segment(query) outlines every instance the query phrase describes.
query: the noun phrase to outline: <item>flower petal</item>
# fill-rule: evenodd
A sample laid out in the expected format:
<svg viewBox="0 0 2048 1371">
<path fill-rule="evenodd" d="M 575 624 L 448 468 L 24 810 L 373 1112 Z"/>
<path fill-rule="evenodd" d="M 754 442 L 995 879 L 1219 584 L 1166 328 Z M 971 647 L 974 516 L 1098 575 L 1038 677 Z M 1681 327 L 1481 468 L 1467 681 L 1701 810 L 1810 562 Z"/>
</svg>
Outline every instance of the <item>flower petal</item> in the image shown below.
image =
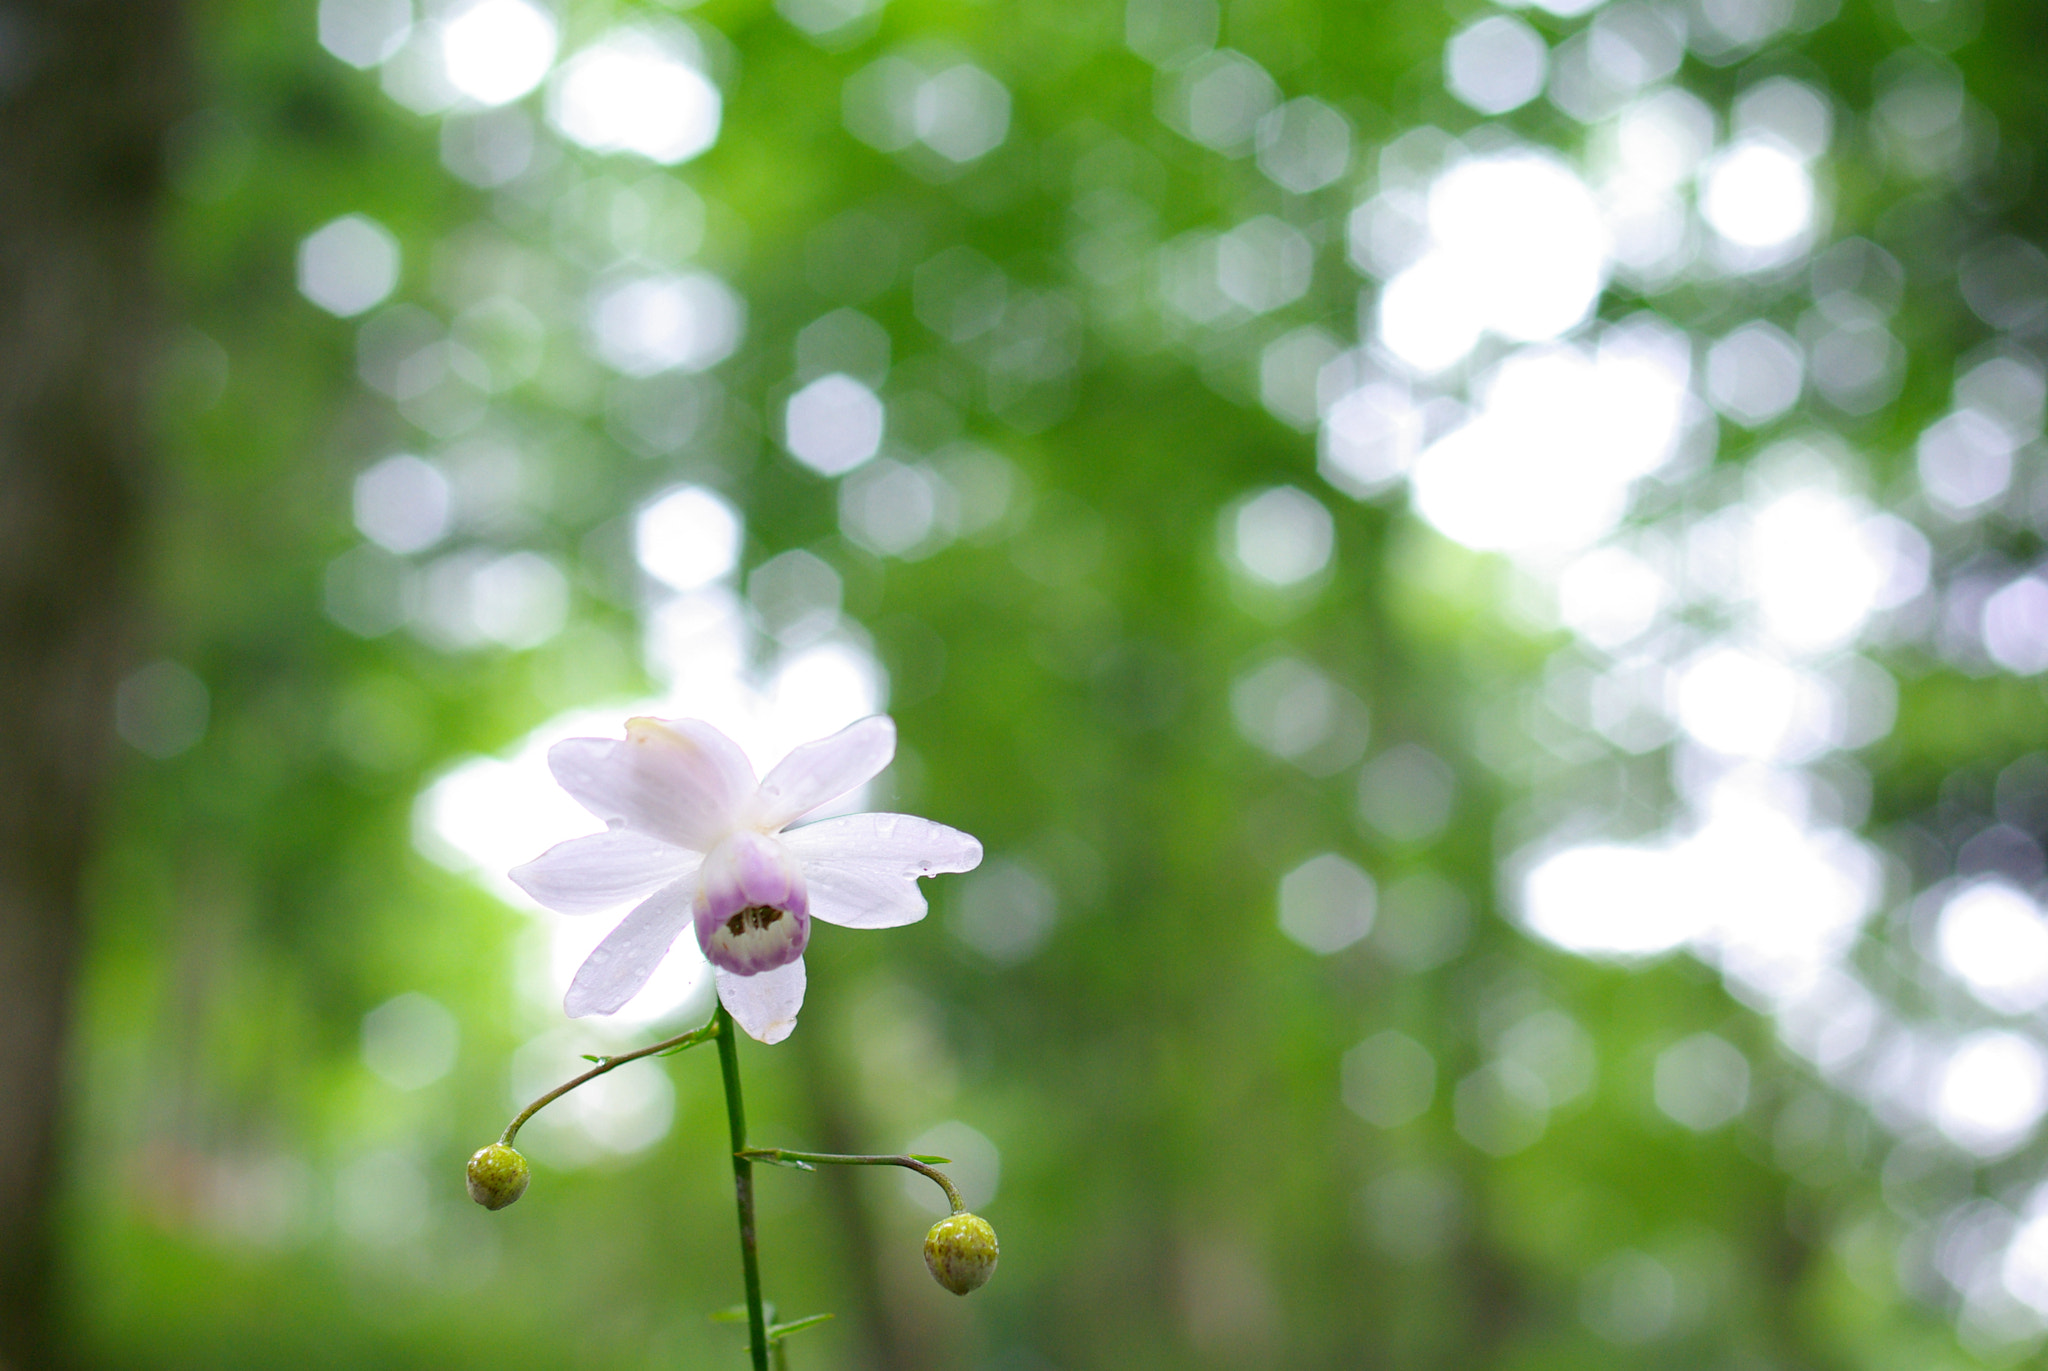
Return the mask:
<svg viewBox="0 0 2048 1371">
<path fill-rule="evenodd" d="M 982 845 L 969 835 L 936 822 L 909 815 L 866 813 L 825 820 L 781 834 L 783 845 L 803 863 L 811 917 L 855 929 L 892 927 L 922 919 L 928 908 L 915 878 L 939 873 L 971 871 L 982 859 Z"/>
<path fill-rule="evenodd" d="M 733 828 L 755 784 L 751 766 L 737 745 L 708 723 L 689 719 L 668 721 L 638 718 L 628 721 L 626 740 L 579 738 L 557 743 L 549 752 L 549 764 L 559 783 L 586 809 L 609 824 L 624 826 L 702 853 Z"/>
<path fill-rule="evenodd" d="M 696 871 L 702 859 L 696 854 L 631 829 L 617 829 L 565 841 L 508 873 L 511 879 L 544 907 L 566 914 L 595 913 L 624 904 Z"/>
<path fill-rule="evenodd" d="M 805 993 L 806 977 L 804 961 L 799 959 L 777 969 L 745 977 L 722 969 L 716 969 L 716 985 L 720 1000 L 738 1023 L 749 1035 L 764 1043 L 775 1044 L 788 1037 L 795 1026 Z"/>
<path fill-rule="evenodd" d="M 777 830 L 872 778 L 892 761 L 896 742 L 895 724 L 887 715 L 875 715 L 858 721 L 828 737 L 796 747 L 764 777 L 754 802 L 753 822 L 764 831 Z"/>
<path fill-rule="evenodd" d="M 576 973 L 563 1003 L 569 1018 L 617 1011 L 645 984 L 693 915 L 695 879 L 684 879 L 664 887 L 635 908 L 595 948 Z"/>
</svg>

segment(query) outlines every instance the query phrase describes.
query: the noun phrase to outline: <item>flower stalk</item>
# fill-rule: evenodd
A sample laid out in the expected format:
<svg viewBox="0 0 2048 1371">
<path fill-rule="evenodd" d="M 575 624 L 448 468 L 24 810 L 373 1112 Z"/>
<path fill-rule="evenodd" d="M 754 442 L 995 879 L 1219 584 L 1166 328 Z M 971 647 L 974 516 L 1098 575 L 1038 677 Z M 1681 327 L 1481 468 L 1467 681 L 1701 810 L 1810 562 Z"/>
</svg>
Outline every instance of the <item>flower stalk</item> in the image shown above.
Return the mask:
<svg viewBox="0 0 2048 1371">
<path fill-rule="evenodd" d="M 733 1155 L 734 1181 L 749 1331 L 749 1349 L 754 1371 L 770 1371 L 768 1334 L 759 1271 L 751 1159 L 748 1155 L 744 1109 L 739 1072 L 736 1037 L 729 1012 L 721 1002 L 710 1027 L 716 1030 Z"/>
<path fill-rule="evenodd" d="M 895 1165 L 915 1171 L 937 1183 L 944 1192 L 954 1215 L 966 1212 L 966 1206 L 955 1185 L 930 1163 L 950 1160 L 945 1158 L 929 1158 L 903 1154 L 886 1155 L 882 1154 L 860 1155 L 811 1153 L 779 1148 L 746 1149 L 738 1155 L 748 1160 L 803 1169 L 813 1169 L 817 1165 Z"/>
<path fill-rule="evenodd" d="M 666 1055 L 682 1051 L 729 1032 L 730 1019 L 725 1017 L 722 1008 L 711 1021 L 699 1028 L 631 1052 L 598 1058 L 594 1067 L 546 1093 L 529 1105 L 510 1122 L 499 1139 L 499 1146 L 511 1147 L 520 1129 L 544 1107 L 592 1080 L 630 1062 L 652 1056 Z"/>
</svg>

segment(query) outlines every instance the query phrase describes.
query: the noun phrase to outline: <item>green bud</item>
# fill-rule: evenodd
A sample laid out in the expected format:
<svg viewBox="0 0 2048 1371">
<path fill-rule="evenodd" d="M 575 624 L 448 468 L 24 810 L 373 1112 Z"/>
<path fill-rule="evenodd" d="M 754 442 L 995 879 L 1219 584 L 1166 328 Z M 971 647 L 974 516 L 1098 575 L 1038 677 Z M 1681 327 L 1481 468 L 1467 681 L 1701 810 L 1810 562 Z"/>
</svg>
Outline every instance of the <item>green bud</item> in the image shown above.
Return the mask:
<svg viewBox="0 0 2048 1371">
<path fill-rule="evenodd" d="M 942 1220 L 930 1229 L 924 1244 L 925 1261 L 934 1278 L 949 1291 L 963 1296 L 985 1284 L 993 1274 L 999 1255 L 999 1247 L 995 1232 L 985 1220 L 971 1213 L 959 1213 Z"/>
<path fill-rule="evenodd" d="M 530 1167 L 521 1153 L 502 1143 L 495 1143 L 478 1150 L 470 1159 L 467 1166 L 467 1186 L 470 1197 L 481 1206 L 494 1211 L 504 1208 L 519 1199 L 526 1189 L 530 1179 Z"/>
</svg>

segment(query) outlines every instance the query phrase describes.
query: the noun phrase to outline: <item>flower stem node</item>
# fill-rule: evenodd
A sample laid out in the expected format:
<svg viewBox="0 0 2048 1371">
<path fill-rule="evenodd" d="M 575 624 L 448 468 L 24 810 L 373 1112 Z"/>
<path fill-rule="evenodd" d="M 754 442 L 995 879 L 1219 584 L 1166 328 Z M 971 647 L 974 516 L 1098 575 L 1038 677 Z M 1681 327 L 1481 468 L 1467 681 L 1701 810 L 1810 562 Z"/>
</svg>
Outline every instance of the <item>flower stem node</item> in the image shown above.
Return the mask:
<svg viewBox="0 0 2048 1371">
<path fill-rule="evenodd" d="M 930 1229 L 924 1244 L 925 1261 L 934 1278 L 944 1287 L 955 1294 L 963 1296 L 979 1288 L 989 1280 L 997 1264 L 999 1247 L 995 1232 L 985 1220 L 974 1214 L 962 1212 L 941 1220 Z"/>
<path fill-rule="evenodd" d="M 467 1164 L 467 1187 L 469 1195 L 475 1202 L 492 1211 L 503 1209 L 518 1200 L 527 1188 L 530 1178 L 529 1164 L 520 1152 L 502 1143 L 494 1143 L 475 1152 Z"/>
</svg>

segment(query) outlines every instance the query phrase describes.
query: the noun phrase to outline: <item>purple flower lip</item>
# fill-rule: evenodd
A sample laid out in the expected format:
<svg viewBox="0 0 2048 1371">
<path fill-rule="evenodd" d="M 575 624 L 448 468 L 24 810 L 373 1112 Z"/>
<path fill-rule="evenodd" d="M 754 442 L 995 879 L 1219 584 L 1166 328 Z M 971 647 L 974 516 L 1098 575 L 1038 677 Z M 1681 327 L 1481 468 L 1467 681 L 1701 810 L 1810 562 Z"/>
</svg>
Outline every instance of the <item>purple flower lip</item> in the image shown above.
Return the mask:
<svg viewBox="0 0 2048 1371">
<path fill-rule="evenodd" d="M 800 958 L 808 942 L 810 919 L 799 894 L 799 901 L 792 910 L 763 905 L 747 905 L 721 920 L 711 917 L 708 905 L 701 905 L 695 923 L 697 937 L 707 959 L 714 965 L 737 975 L 752 976 L 784 966 Z"/>
<path fill-rule="evenodd" d="M 706 857 L 696 902 L 695 931 L 706 958 L 716 966 L 738 975 L 755 975 L 787 965 L 801 956 L 808 942 L 810 927 L 808 900 L 800 865 L 774 838 L 744 831 L 733 835 Z"/>
<path fill-rule="evenodd" d="M 709 962 L 736 975 L 759 975 L 798 960 L 811 938 L 811 917 L 802 910 L 781 910 L 765 904 L 752 904 L 720 923 L 697 916 L 695 937 Z"/>
</svg>

